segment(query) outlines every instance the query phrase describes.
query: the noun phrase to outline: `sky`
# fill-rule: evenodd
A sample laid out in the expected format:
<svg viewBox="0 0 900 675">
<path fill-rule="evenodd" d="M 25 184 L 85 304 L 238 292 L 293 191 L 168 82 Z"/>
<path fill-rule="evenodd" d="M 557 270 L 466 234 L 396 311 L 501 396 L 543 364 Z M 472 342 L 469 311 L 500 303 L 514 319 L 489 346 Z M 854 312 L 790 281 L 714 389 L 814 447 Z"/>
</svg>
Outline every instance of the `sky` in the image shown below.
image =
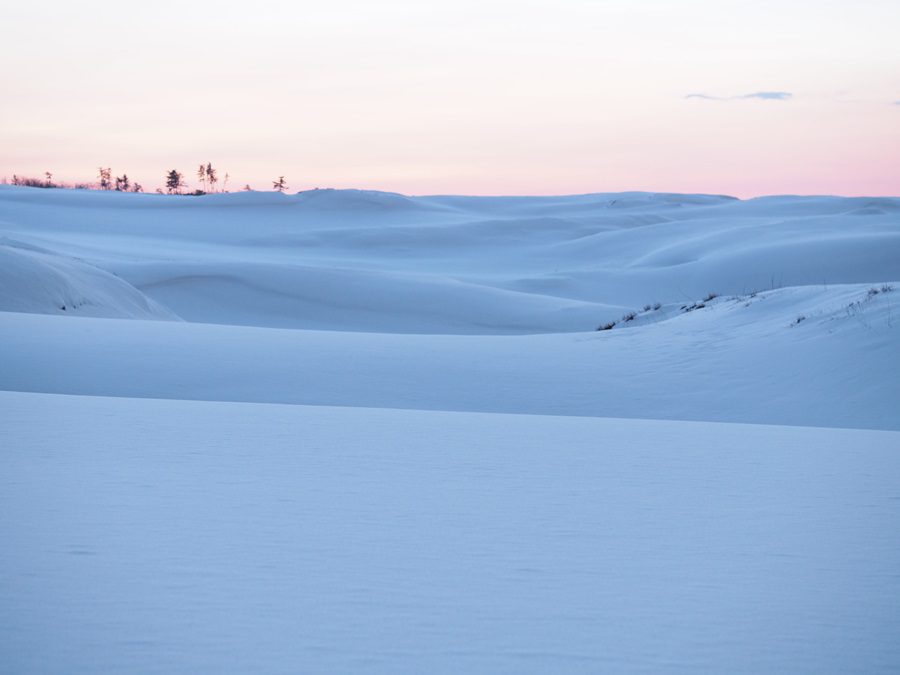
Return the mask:
<svg viewBox="0 0 900 675">
<path fill-rule="evenodd" d="M 230 177 L 229 188 L 271 189 L 273 180 L 284 174 L 291 191 L 320 187 L 381 189 L 413 194 L 564 194 L 629 190 L 723 193 L 744 197 L 766 194 L 900 195 L 900 3 L 895 0 L 437 0 L 209 2 L 133 0 L 129 3 L 45 0 L 39 3 L 9 3 L 0 13 L 0 176 L 53 174 L 58 181 L 91 181 L 103 165 L 155 189 L 169 169 L 180 169 L 195 188 L 197 164 L 208 161 Z"/>
</svg>

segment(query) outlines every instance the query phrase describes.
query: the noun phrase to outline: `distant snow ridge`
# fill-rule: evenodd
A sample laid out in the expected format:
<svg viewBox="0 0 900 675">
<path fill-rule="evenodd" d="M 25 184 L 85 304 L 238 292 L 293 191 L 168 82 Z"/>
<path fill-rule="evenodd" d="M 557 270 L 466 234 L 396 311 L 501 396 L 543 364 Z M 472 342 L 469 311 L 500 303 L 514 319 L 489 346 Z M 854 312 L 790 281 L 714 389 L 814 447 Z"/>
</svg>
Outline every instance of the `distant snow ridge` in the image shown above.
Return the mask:
<svg viewBox="0 0 900 675">
<path fill-rule="evenodd" d="M 771 289 L 843 284 L 892 283 L 900 278 L 900 199 L 780 196 L 741 201 L 727 196 L 634 192 L 535 197 L 411 196 L 378 191 L 323 189 L 297 193 L 247 192 L 191 197 L 0 187 L 0 236 L 6 235 L 0 310 L 143 318 L 181 318 L 193 322 L 280 328 L 391 333 L 494 335 L 582 332 L 616 321 L 631 328 L 663 319 L 668 312 L 631 313 L 645 306 L 669 308 L 694 303 L 713 293 L 723 298 Z"/>
<path fill-rule="evenodd" d="M 63 256 L 3 237 L 0 241 L 0 311 L 48 314 L 70 314 L 91 317 L 175 320 L 176 315 L 113 274 L 74 258 Z"/>
</svg>

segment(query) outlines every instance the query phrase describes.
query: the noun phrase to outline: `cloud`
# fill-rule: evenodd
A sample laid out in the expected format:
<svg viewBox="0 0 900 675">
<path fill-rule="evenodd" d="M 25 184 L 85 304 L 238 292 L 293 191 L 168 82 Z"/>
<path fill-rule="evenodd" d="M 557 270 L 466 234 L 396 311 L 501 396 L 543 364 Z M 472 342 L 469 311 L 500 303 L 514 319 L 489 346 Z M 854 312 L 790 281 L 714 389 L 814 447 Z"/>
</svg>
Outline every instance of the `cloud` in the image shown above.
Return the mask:
<svg viewBox="0 0 900 675">
<path fill-rule="evenodd" d="M 793 94 L 789 92 L 777 91 L 761 91 L 741 95 L 724 97 L 705 94 L 703 93 L 693 93 L 686 96 L 685 99 L 695 99 L 719 101 L 740 100 L 756 99 L 784 101 L 792 98 Z"/>
<path fill-rule="evenodd" d="M 746 99 L 780 100 L 788 100 L 793 96 L 791 92 L 773 91 L 762 91 L 748 94 L 742 96 L 739 98 Z"/>
</svg>

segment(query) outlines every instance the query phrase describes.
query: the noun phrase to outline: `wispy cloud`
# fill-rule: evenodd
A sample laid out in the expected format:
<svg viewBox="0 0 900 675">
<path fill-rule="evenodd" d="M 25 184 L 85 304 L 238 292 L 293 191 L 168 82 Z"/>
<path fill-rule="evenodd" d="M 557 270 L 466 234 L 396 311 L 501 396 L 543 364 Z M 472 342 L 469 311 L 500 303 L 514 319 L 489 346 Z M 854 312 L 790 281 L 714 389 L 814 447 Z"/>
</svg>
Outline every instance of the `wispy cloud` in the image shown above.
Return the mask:
<svg viewBox="0 0 900 675">
<path fill-rule="evenodd" d="M 744 99 L 752 99 L 775 100 L 787 100 L 792 98 L 793 94 L 789 92 L 775 91 L 762 91 L 748 94 L 738 97 Z"/>
<path fill-rule="evenodd" d="M 743 100 L 753 99 L 785 101 L 791 99 L 793 94 L 789 92 L 777 91 L 761 91 L 741 95 L 731 96 L 717 96 L 700 93 L 693 93 L 686 96 L 685 99 L 696 99 L 718 101 Z"/>
</svg>

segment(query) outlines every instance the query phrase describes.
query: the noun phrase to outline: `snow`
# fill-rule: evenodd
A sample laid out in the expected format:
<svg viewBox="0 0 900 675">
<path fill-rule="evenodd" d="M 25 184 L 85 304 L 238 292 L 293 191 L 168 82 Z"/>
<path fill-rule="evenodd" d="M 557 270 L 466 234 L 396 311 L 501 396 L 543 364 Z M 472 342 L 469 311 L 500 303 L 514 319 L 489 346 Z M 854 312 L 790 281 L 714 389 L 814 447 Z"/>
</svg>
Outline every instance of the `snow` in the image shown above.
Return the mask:
<svg viewBox="0 0 900 675">
<path fill-rule="evenodd" d="M 0 189 L 0 234 L 65 256 L 74 256 L 119 276 L 187 321 L 272 327 L 433 334 L 512 334 L 585 331 L 648 303 L 683 304 L 713 292 L 723 295 L 806 285 L 891 282 L 900 278 L 900 198 L 775 198 L 741 201 L 725 197 L 634 193 L 532 198 L 414 197 L 359 191 L 319 190 L 294 195 L 239 193 L 195 198 L 16 188 Z"/>
<path fill-rule="evenodd" d="M 885 374 L 900 372 L 900 308 L 890 292 L 869 296 L 869 285 L 784 289 L 738 300 L 717 298 L 702 309 L 682 313 L 677 306 L 643 313 L 633 322 L 609 331 L 562 334 L 495 336 L 417 335 L 295 330 L 182 323 L 90 319 L 5 313 L 0 315 L 0 334 L 7 361 L 0 369 L 0 388 L 9 390 L 114 396 L 269 402 L 472 411 L 727 421 L 900 430 L 900 379 Z"/>
<path fill-rule="evenodd" d="M 173 401 L 2 393 L 5 439 L 0 476 L 0 658 L 4 672 L 734 672 L 895 672 L 900 659 L 900 541 L 896 536 L 900 515 L 900 433 L 771 426 Z"/>
<path fill-rule="evenodd" d="M 0 306 L 6 311 L 21 311 L 54 314 L 73 312 L 83 316 L 156 319 L 176 319 L 176 315 L 149 298 L 129 284 L 110 273 L 74 258 L 54 254 L 4 237 L 0 242 Z"/>
<path fill-rule="evenodd" d="M 900 667 L 900 544 L 900 407 L 900 198 L 772 197 L 743 201 L 724 196 L 632 193 L 542 197 L 411 196 L 359 190 L 172 196 L 0 187 L 0 672 L 896 672 Z"/>
</svg>

